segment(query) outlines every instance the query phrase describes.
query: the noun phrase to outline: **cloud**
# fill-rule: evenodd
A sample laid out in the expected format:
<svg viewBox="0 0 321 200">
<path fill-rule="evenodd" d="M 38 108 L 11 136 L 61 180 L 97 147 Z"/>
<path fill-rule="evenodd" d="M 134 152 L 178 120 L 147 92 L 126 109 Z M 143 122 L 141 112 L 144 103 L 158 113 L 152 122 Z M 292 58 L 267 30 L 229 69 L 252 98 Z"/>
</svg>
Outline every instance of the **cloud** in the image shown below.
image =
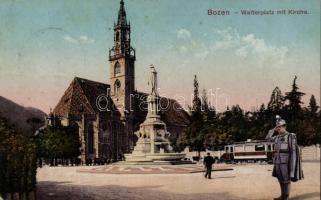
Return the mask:
<svg viewBox="0 0 321 200">
<path fill-rule="evenodd" d="M 188 51 L 188 48 L 186 46 L 182 45 L 180 46 L 178 46 L 178 48 L 179 52 L 184 53 Z"/>
<path fill-rule="evenodd" d="M 74 38 L 69 35 L 66 35 L 62 38 L 66 41 L 74 44 L 78 44 L 80 42 L 78 40 Z"/>
<path fill-rule="evenodd" d="M 82 43 L 94 43 L 94 39 L 87 38 L 89 37 L 87 36 L 83 36 L 85 35 L 79 37 L 79 41 Z"/>
<path fill-rule="evenodd" d="M 288 48 L 284 46 L 276 46 L 269 44 L 266 43 L 264 39 L 256 38 L 253 34 L 249 34 L 243 37 L 242 36 L 241 43 L 242 47 L 236 50 L 237 55 L 245 57 L 250 54 L 258 56 L 262 60 L 268 60 L 277 62 L 281 64 L 283 64 L 286 58 L 288 52 Z M 241 54 L 239 53 L 242 52 Z"/>
<path fill-rule="evenodd" d="M 246 58 L 248 54 L 246 47 L 242 47 L 238 49 L 235 51 L 235 53 L 236 55 L 242 58 Z"/>
<path fill-rule="evenodd" d="M 204 59 L 209 56 L 216 54 L 218 50 L 221 52 L 226 51 L 225 53 L 230 55 L 237 59 L 250 59 L 254 62 L 259 66 L 274 65 L 281 65 L 285 63 L 288 58 L 288 47 L 271 44 L 267 42 L 262 38 L 259 38 L 252 33 L 242 35 L 235 29 L 228 27 L 228 28 L 220 30 L 215 29 L 214 32 L 215 33 L 212 41 L 209 40 L 205 41 L 202 39 L 198 39 L 192 36 L 192 35 L 189 31 L 185 29 L 181 29 L 177 31 L 177 37 L 184 40 L 177 40 L 176 47 L 179 53 L 184 54 L 192 55 L 198 58 Z"/>
<path fill-rule="evenodd" d="M 288 47 L 284 46 L 280 46 L 274 45 L 267 43 L 264 39 L 256 37 L 253 33 L 241 36 L 236 29 L 228 28 L 224 30 L 215 30 L 215 32 L 219 38 L 212 47 L 212 51 L 223 50 L 231 50 L 237 56 L 241 58 L 249 58 L 251 57 L 257 59 L 261 62 L 266 62 L 270 63 L 283 64 L 287 58 L 288 51 Z"/>
<path fill-rule="evenodd" d="M 213 47 L 213 50 L 218 50 L 218 49 L 222 50 L 223 49 L 227 49 L 235 45 L 237 45 L 236 44 L 240 37 L 237 31 L 229 27 L 230 28 L 228 28 L 224 30 L 215 30 L 215 32 L 218 36 L 220 39 L 216 41 Z"/>
<path fill-rule="evenodd" d="M 181 29 L 177 31 L 177 38 L 183 40 L 177 40 L 176 48 L 180 53 L 185 54 L 190 54 L 198 58 L 204 59 L 209 53 L 208 48 L 200 41 L 192 37 L 192 36 L 191 32 L 185 29 Z"/>
<path fill-rule="evenodd" d="M 192 38 L 189 40 L 184 40 L 184 41 L 177 44 L 176 47 L 178 51 L 182 54 L 187 54 L 192 55 L 198 58 L 205 59 L 210 52 L 209 51 L 207 47 L 201 42 Z"/>
<path fill-rule="evenodd" d="M 194 54 L 195 56 L 199 58 L 204 59 L 207 57 L 210 52 L 206 49 L 202 50 L 204 51 L 199 51 Z"/>
<path fill-rule="evenodd" d="M 177 31 L 177 38 L 182 39 L 186 39 L 191 37 L 191 32 L 185 29 L 181 29 Z"/>
<path fill-rule="evenodd" d="M 77 38 L 73 37 L 69 35 L 66 35 L 62 38 L 66 41 L 70 43 L 77 44 L 91 44 L 95 42 L 95 40 L 88 37 L 89 36 L 82 35 Z"/>
</svg>

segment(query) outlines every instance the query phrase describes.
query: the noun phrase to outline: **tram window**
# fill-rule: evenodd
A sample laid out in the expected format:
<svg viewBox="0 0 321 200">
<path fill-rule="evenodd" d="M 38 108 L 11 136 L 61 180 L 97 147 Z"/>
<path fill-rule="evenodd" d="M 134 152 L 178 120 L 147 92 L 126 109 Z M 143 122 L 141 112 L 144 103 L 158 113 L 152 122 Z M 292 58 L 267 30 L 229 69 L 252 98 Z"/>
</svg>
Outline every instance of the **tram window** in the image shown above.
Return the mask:
<svg viewBox="0 0 321 200">
<path fill-rule="evenodd" d="M 264 145 L 255 145 L 255 151 L 264 151 Z"/>
<path fill-rule="evenodd" d="M 255 151 L 255 149 L 254 145 L 246 145 L 245 148 L 245 152 L 251 152 Z"/>
<path fill-rule="evenodd" d="M 272 150 L 271 145 L 267 145 L 267 150 L 270 151 Z"/>
<path fill-rule="evenodd" d="M 227 146 L 226 148 L 225 146 L 225 150 L 227 153 L 229 148 Z"/>
<path fill-rule="evenodd" d="M 235 146 L 234 150 L 236 151 L 234 152 L 243 152 L 243 146 Z"/>
<path fill-rule="evenodd" d="M 233 152 L 233 147 L 230 147 L 230 152 Z"/>
</svg>

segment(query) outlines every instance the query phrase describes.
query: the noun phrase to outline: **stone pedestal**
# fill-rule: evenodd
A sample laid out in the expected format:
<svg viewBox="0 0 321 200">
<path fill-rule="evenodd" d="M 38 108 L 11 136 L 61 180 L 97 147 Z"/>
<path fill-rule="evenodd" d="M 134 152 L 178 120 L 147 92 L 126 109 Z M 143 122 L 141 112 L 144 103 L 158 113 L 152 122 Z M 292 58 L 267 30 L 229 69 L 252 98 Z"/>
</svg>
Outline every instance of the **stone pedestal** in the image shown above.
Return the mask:
<svg viewBox="0 0 321 200">
<path fill-rule="evenodd" d="M 152 79 L 151 83 L 153 87 L 150 94 L 147 98 L 148 108 L 148 112 L 145 121 L 140 125 L 140 129 L 134 133 L 138 136 L 138 140 L 132 154 L 125 154 L 125 160 L 128 162 L 144 162 L 165 161 L 169 161 L 180 160 L 185 157 L 185 154 L 177 153 L 172 152 L 172 149 L 170 145 L 169 138 L 170 134 L 167 130 L 166 125 L 163 121 L 162 122 L 158 113 L 158 101 L 159 99 L 156 86 L 157 86 L 157 82 L 152 82 L 157 80 L 156 75 L 156 71 L 152 66 Z"/>
</svg>

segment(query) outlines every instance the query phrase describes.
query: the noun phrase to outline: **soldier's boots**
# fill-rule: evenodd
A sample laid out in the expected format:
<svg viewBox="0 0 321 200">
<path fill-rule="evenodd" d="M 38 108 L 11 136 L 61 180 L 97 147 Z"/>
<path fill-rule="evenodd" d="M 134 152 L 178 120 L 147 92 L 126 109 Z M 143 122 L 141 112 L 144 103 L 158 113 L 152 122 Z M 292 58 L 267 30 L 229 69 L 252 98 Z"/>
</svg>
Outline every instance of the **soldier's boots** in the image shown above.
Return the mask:
<svg viewBox="0 0 321 200">
<path fill-rule="evenodd" d="M 284 190 L 283 193 L 283 200 L 288 200 L 289 199 L 290 187 L 290 183 L 286 183 L 284 184 L 283 185 Z"/>
<path fill-rule="evenodd" d="M 289 199 L 290 187 L 290 183 L 280 183 L 281 192 L 281 196 L 273 199 L 274 200 L 287 200 Z"/>
</svg>

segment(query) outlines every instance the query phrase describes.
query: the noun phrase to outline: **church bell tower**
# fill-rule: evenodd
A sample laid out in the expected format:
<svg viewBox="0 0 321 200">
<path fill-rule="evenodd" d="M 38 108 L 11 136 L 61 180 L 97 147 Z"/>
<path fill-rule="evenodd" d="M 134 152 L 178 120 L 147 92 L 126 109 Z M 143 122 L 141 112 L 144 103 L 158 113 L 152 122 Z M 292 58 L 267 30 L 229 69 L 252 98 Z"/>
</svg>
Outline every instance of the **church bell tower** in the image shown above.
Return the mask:
<svg viewBox="0 0 321 200">
<path fill-rule="evenodd" d="M 123 0 L 120 0 L 120 8 L 118 12 L 118 18 L 117 23 L 114 24 L 114 43 L 113 48 L 109 50 L 110 72 L 110 93 L 114 103 L 117 107 L 121 115 L 122 119 L 126 119 L 132 113 L 131 98 L 134 92 L 135 88 L 135 69 L 134 65 L 136 57 L 135 56 L 135 49 L 131 45 L 131 37 L 130 22 L 127 21 L 126 17 L 126 13 Z"/>
</svg>

